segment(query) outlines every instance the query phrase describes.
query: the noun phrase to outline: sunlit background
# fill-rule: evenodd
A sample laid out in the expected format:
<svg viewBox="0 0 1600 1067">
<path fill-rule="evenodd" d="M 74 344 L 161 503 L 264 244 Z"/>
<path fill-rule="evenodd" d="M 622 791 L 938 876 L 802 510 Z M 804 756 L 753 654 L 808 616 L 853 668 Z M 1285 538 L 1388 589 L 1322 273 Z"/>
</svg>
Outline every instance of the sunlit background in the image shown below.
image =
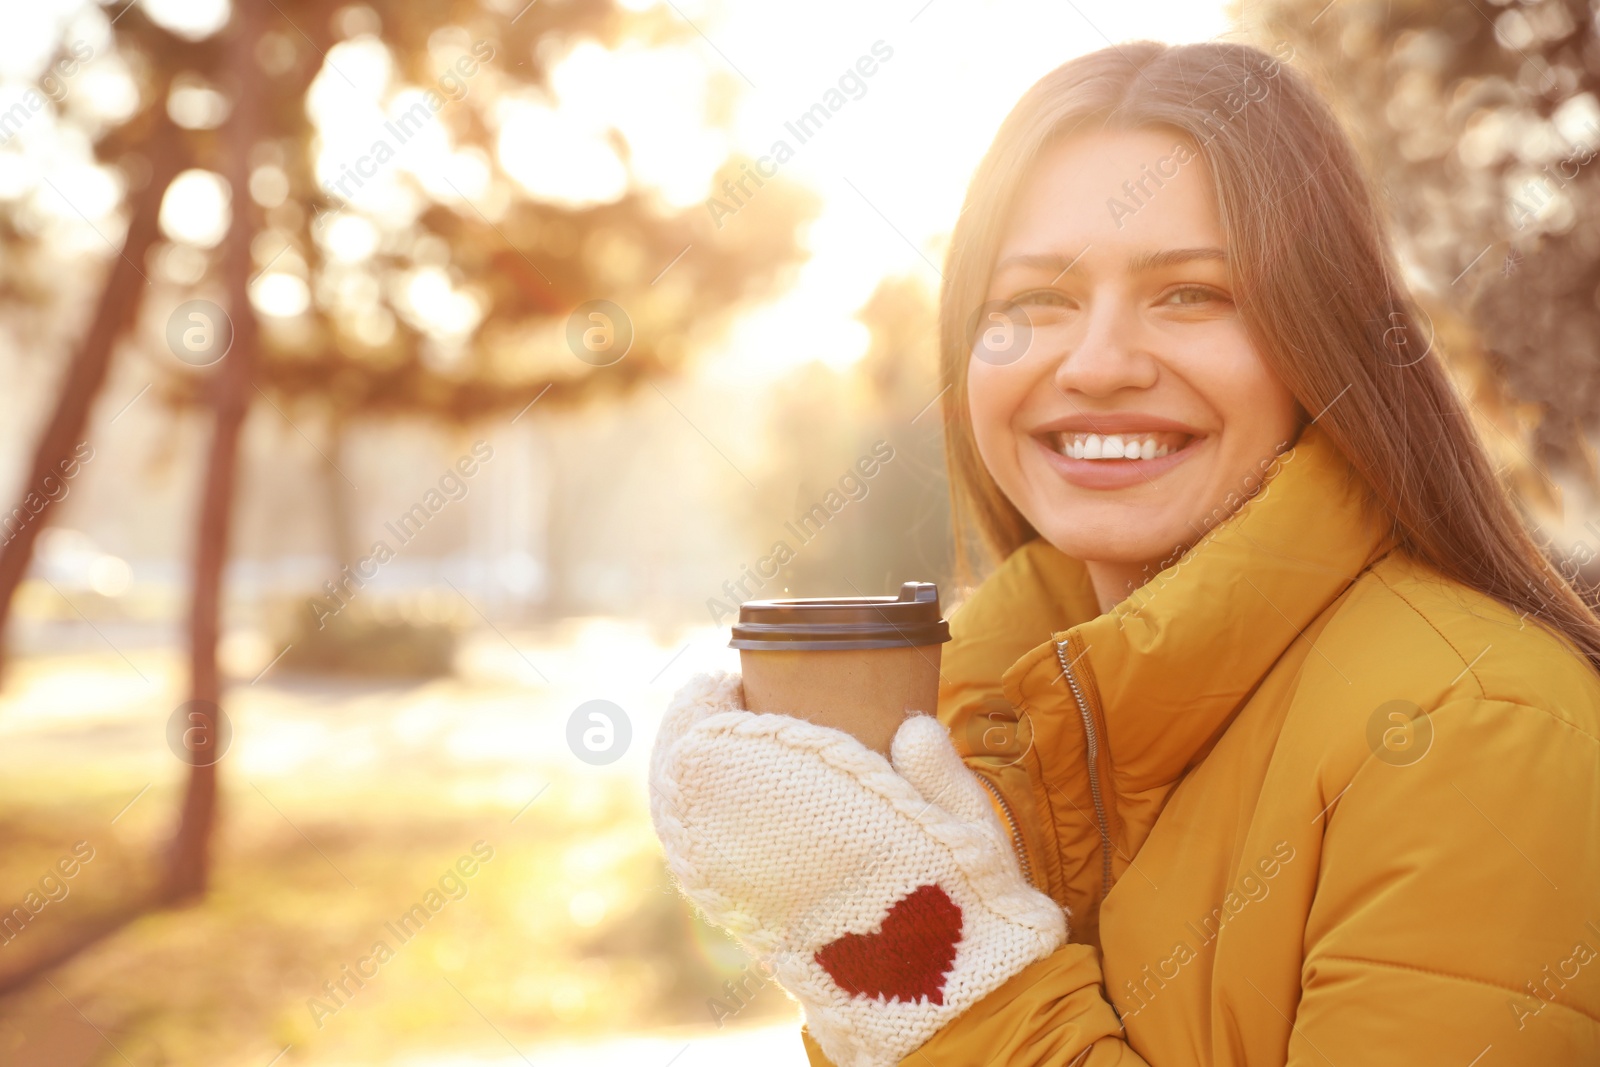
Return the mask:
<svg viewBox="0 0 1600 1067">
<path fill-rule="evenodd" d="M 748 595 L 886 593 L 908 578 L 953 584 L 932 343 L 939 273 L 968 178 L 1008 108 L 1038 77 L 1073 56 L 1128 40 L 1289 42 L 1359 137 L 1398 227 L 1402 257 L 1501 464 L 1566 558 L 1586 565 L 1600 548 L 1591 516 L 1599 269 L 1592 149 L 1600 144 L 1595 25 L 1579 3 L 1203 2 L 692 2 L 274 0 L 236 11 L 224 0 L 32 0 L 0 18 L 0 406 L 0 603 L 8 604 L 0 708 L 0 1063 L 25 1067 L 803 1064 L 795 1009 L 776 986 L 734 988 L 750 961 L 681 903 L 667 877 L 648 821 L 643 766 L 665 701 L 692 672 L 730 666 L 726 612 Z M 886 446 L 894 457 L 767 583 L 750 570 L 863 456 Z M 198 770 L 186 729 L 214 730 L 215 764 Z M 595 700 L 610 718 L 599 748 L 581 739 Z M 400 938 L 393 925 L 421 903 L 427 922 Z M 224 709 L 228 727 L 189 717 L 196 703 Z"/>
</svg>

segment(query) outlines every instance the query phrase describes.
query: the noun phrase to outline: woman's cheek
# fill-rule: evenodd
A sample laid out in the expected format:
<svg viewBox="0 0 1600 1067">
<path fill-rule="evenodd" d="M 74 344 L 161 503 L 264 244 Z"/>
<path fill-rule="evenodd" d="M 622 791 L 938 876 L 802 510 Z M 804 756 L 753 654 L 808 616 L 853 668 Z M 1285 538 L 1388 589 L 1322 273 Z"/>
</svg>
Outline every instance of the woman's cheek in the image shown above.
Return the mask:
<svg viewBox="0 0 1600 1067">
<path fill-rule="evenodd" d="M 1001 473 L 996 467 L 1007 453 L 1006 440 L 1012 434 L 1011 421 L 1017 406 L 1013 397 L 1009 397 L 1003 368 L 997 368 L 975 358 L 970 361 L 968 371 L 968 409 L 979 454 L 992 476 L 1000 481 Z"/>
<path fill-rule="evenodd" d="M 1299 410 L 1297 402 L 1239 329 L 1229 332 L 1222 343 L 1177 364 L 1186 380 L 1212 410 L 1221 433 L 1218 454 L 1207 479 L 1202 480 L 1205 513 L 1226 503 L 1230 493 L 1240 498 L 1259 485 L 1259 464 L 1296 436 Z"/>
<path fill-rule="evenodd" d="M 1030 445 L 1018 428 L 1020 416 L 1029 392 L 1026 377 L 1015 367 L 994 367 L 974 358 L 968 380 L 968 409 L 972 423 L 974 444 L 984 468 L 1002 494 L 1032 523 L 1041 520 L 1034 499 L 1035 490 L 1025 472 L 1026 462 L 1023 451 Z"/>
</svg>

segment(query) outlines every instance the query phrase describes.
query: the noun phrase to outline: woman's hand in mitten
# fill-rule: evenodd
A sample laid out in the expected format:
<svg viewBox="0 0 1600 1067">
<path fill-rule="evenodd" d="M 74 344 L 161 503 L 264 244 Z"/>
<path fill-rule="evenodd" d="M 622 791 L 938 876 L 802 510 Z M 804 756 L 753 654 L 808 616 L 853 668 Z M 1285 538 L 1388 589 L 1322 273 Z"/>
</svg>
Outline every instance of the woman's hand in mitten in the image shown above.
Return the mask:
<svg viewBox="0 0 1600 1067">
<path fill-rule="evenodd" d="M 927 715 L 912 716 L 892 740 L 891 763 L 847 734 L 787 716 L 744 711 L 738 675 L 700 675 L 678 692 L 651 754 L 652 816 L 672 871 L 685 893 L 709 917 L 776 970 L 777 979 L 803 1005 L 810 1034 L 838 1067 L 888 1067 L 920 1046 L 944 1025 L 1026 966 L 1054 952 L 1067 938 L 1064 912 L 1027 883 L 983 788 L 961 761 L 941 723 Z"/>
</svg>

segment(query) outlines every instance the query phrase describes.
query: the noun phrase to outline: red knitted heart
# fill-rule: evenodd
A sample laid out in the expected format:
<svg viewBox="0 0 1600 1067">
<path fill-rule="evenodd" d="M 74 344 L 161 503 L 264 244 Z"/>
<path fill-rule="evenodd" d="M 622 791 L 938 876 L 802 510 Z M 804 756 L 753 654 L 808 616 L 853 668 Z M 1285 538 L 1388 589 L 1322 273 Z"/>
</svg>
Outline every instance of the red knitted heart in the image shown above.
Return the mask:
<svg viewBox="0 0 1600 1067">
<path fill-rule="evenodd" d="M 914 1003 L 923 997 L 937 1005 L 944 1004 L 944 979 L 954 962 L 963 927 L 961 910 L 939 885 L 922 885 L 890 908 L 878 932 L 867 934 L 848 933 L 818 950 L 814 957 L 845 993 Z"/>
</svg>

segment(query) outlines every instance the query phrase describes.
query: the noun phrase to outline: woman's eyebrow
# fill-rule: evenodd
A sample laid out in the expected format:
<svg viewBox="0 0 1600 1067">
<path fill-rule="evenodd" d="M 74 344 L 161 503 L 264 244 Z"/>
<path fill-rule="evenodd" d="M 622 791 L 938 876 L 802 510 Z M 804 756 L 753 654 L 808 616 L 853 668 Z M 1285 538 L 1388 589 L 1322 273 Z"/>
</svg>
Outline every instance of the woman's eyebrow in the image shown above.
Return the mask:
<svg viewBox="0 0 1600 1067">
<path fill-rule="evenodd" d="M 1225 250 L 1215 247 L 1199 247 L 1165 250 L 1136 254 L 1129 259 L 1129 269 L 1134 272 L 1140 272 L 1198 260 L 1218 261 L 1226 264 L 1228 258 Z"/>
<path fill-rule="evenodd" d="M 1069 259 L 1060 253 L 1019 253 L 1005 257 L 996 264 L 994 272 L 997 275 L 1009 269 L 1022 268 L 1053 272 L 1058 279 L 1063 274 L 1074 270 L 1077 262 L 1088 249 Z"/>
<path fill-rule="evenodd" d="M 1198 260 L 1218 261 L 1225 264 L 1228 258 L 1224 249 L 1213 247 L 1168 249 L 1133 254 L 1128 261 L 1129 270 L 1136 273 Z M 1077 263 L 1088 249 L 1070 258 L 1060 253 L 1021 253 L 1008 256 L 998 262 L 993 272 L 997 275 L 1012 268 L 1026 268 L 1053 272 L 1057 279 L 1063 275 L 1078 272 Z"/>
</svg>

